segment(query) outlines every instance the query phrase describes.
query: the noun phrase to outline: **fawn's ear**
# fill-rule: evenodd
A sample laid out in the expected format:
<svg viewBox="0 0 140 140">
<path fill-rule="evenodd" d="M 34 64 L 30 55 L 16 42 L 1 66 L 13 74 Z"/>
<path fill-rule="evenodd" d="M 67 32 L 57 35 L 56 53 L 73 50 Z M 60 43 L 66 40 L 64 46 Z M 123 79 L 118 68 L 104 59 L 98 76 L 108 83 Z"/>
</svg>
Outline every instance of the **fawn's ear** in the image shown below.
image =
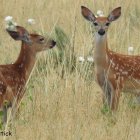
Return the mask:
<svg viewBox="0 0 140 140">
<path fill-rule="evenodd" d="M 117 7 L 119 8 L 116 8 L 109 14 L 108 19 L 110 22 L 114 21 L 120 17 L 121 15 L 121 7 Z"/>
<path fill-rule="evenodd" d="M 86 19 L 92 22 L 95 21 L 96 18 L 94 14 L 87 8 L 83 6 L 81 6 L 81 12 L 82 14 L 85 18 Z"/>
<path fill-rule="evenodd" d="M 15 31 L 7 29 L 6 30 L 9 34 L 14 40 L 19 40 L 23 41 L 27 43 L 28 43 L 32 42 L 30 40 L 30 36 L 28 32 L 25 28 L 20 26 L 16 26 L 15 29 Z"/>
</svg>

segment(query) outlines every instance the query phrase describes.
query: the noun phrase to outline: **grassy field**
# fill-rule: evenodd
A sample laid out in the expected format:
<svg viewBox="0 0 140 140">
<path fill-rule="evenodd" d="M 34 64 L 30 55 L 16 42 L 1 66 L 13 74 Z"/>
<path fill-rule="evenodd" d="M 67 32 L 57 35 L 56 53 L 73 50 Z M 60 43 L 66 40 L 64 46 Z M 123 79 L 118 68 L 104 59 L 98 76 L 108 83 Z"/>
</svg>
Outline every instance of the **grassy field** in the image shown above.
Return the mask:
<svg viewBox="0 0 140 140">
<path fill-rule="evenodd" d="M 57 47 L 52 50 L 38 54 L 36 66 L 34 68 L 29 82 L 27 85 L 27 90 L 20 107 L 20 116 L 13 123 L 12 127 L 7 128 L 12 132 L 12 137 L 4 137 L 0 136 L 0 140 L 4 139 L 11 140 L 23 140 L 27 139 L 32 140 L 140 140 L 140 107 L 131 104 L 131 95 L 127 94 L 122 94 L 119 105 L 118 111 L 111 115 L 110 113 L 105 113 L 102 109 L 102 93 L 99 87 L 94 80 L 94 68 L 90 63 L 83 64 L 76 61 L 73 72 L 70 72 L 69 67 L 72 62 L 71 60 L 68 67 L 65 63 L 66 61 L 60 63 L 59 62 L 55 68 L 56 63 L 52 54 L 58 51 Z M 125 1 L 121 0 L 113 1 L 115 0 L 76 0 L 31 0 L 33 1 L 25 0 L 0 0 L 0 64 L 7 64 L 15 61 L 20 51 L 20 42 L 17 42 L 11 39 L 5 30 L 5 23 L 4 18 L 9 15 L 13 16 L 14 20 L 20 25 L 23 26 L 31 32 L 37 32 L 43 34 L 48 34 L 55 38 L 55 32 L 54 30 L 56 26 L 61 28 L 67 35 L 69 39 L 70 45 L 65 45 L 64 47 L 66 52 L 63 57 L 65 59 L 69 59 L 68 55 L 70 50 L 69 49 L 73 50 L 76 57 L 83 56 L 88 56 L 91 49 L 94 45 L 94 39 L 92 34 L 90 25 L 81 15 L 80 5 L 84 5 L 90 8 L 96 13 L 97 10 L 103 10 L 106 16 L 113 8 L 120 6 L 122 7 L 122 14 L 121 18 L 112 24 L 108 32 L 109 47 L 115 51 L 127 54 L 127 48 L 133 45 L 135 54 L 140 54 L 140 10 L 139 6 L 140 4 L 139 0 L 132 1 L 130 0 Z M 30 18 L 35 19 L 36 23 L 35 25 L 28 25 L 27 20 Z"/>
</svg>

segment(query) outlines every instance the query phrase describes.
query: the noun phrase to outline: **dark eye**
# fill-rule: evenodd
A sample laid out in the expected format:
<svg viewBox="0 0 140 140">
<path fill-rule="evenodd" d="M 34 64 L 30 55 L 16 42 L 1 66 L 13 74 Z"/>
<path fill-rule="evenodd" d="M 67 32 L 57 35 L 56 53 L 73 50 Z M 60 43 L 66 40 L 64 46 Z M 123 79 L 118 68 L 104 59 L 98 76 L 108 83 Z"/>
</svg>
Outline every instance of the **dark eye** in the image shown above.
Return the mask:
<svg viewBox="0 0 140 140">
<path fill-rule="evenodd" d="M 97 26 L 99 24 L 95 22 L 94 21 L 94 25 Z"/>
<path fill-rule="evenodd" d="M 106 22 L 106 26 L 109 26 L 110 25 L 109 21 L 107 24 Z"/>
<path fill-rule="evenodd" d="M 42 44 L 44 42 L 44 38 L 40 38 L 39 40 Z"/>
</svg>

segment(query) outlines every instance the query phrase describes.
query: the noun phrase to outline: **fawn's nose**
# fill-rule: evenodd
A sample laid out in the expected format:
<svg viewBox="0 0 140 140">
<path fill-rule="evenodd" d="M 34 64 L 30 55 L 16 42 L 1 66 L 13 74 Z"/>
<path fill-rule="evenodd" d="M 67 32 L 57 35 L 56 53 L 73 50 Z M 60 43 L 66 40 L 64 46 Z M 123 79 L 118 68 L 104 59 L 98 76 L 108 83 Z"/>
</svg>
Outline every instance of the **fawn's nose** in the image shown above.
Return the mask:
<svg viewBox="0 0 140 140">
<path fill-rule="evenodd" d="M 52 40 L 50 49 L 51 48 L 53 48 L 56 44 L 57 43 L 53 40 Z"/>
<path fill-rule="evenodd" d="M 104 29 L 100 29 L 98 32 L 99 35 L 104 35 L 105 34 L 105 30 Z"/>
<path fill-rule="evenodd" d="M 56 44 L 56 43 L 53 39 L 52 44 L 54 47 Z"/>
</svg>

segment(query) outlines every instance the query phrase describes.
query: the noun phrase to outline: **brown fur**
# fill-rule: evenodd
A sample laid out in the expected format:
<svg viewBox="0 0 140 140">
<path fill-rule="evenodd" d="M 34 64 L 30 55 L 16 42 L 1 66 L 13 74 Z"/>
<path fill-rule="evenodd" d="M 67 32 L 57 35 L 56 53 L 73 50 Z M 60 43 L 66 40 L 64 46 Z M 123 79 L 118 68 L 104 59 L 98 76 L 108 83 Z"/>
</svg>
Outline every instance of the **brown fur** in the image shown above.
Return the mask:
<svg viewBox="0 0 140 140">
<path fill-rule="evenodd" d="M 44 37 L 36 34 L 29 34 L 28 33 L 23 27 L 17 26 L 17 30 L 16 32 L 12 31 L 8 31 L 9 34 L 16 40 L 22 40 L 21 49 L 19 56 L 15 63 L 6 65 L 0 65 L 0 106 L 1 108 L 5 108 L 5 101 L 7 104 L 7 106 L 12 106 L 14 102 L 16 106 L 16 107 L 22 98 L 24 94 L 24 90 L 26 82 L 28 79 L 33 67 L 35 63 L 36 57 L 37 52 L 51 48 L 55 45 L 55 42 L 52 40 L 45 39 Z M 27 40 L 23 38 L 24 33 L 26 33 L 27 34 L 26 38 L 27 37 L 31 43 L 27 43 L 26 41 Z M 39 42 L 40 40 L 38 39 L 42 39 L 43 37 L 43 42 Z M 8 120 L 6 119 L 8 118 L 4 118 L 4 121 Z M 6 111 L 6 116 L 3 117 L 6 117 L 7 115 L 7 109 Z"/>
</svg>

